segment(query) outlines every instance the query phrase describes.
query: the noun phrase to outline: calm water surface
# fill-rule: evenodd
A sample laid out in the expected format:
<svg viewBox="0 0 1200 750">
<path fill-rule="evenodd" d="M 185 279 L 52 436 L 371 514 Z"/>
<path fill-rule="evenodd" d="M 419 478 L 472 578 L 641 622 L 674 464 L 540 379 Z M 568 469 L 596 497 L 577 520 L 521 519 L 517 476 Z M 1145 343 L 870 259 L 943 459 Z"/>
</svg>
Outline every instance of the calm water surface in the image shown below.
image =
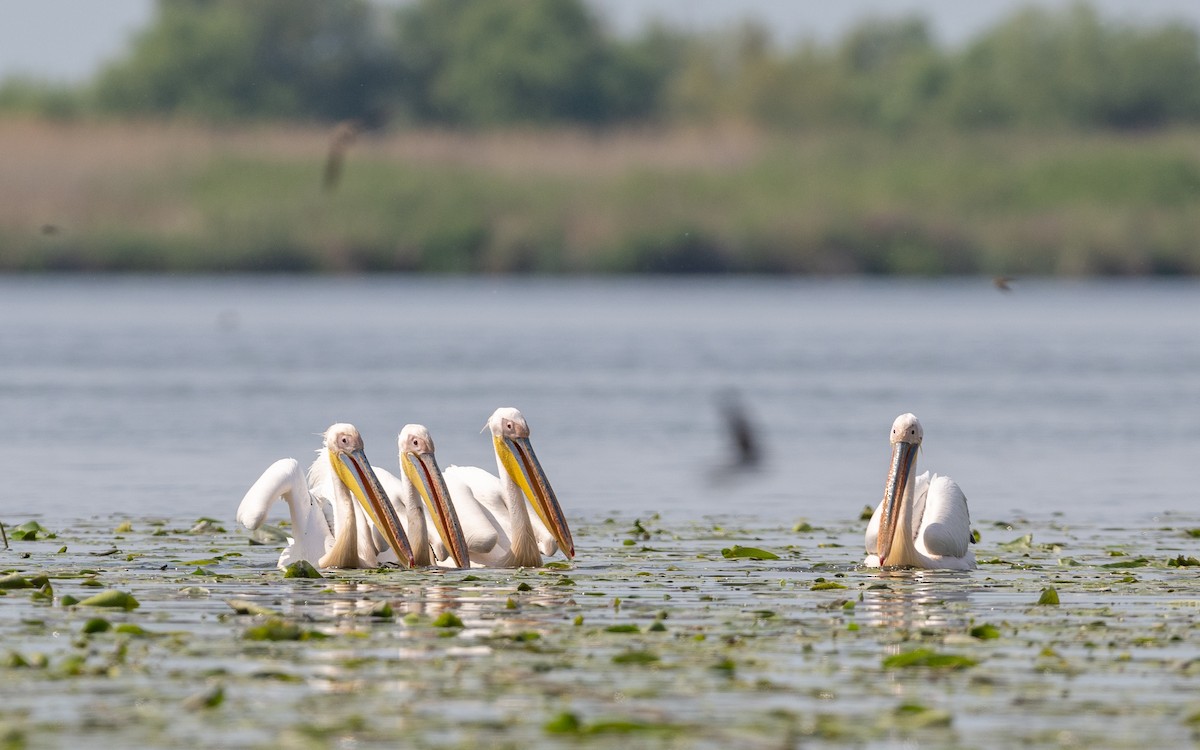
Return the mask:
<svg viewBox="0 0 1200 750">
<path fill-rule="evenodd" d="M 327 424 L 347 420 L 359 426 L 374 464 L 396 466 L 395 435 L 405 422 L 423 422 L 433 431 L 441 462 L 494 467 L 489 440 L 478 431 L 495 406 L 519 406 L 532 425 L 534 443 L 569 517 L 658 511 L 670 519 L 729 514 L 759 519 L 843 519 L 878 501 L 887 470 L 889 423 L 902 411 L 918 413 L 927 433 L 920 466 L 952 475 L 965 488 L 977 519 L 1083 517 L 1093 522 L 1146 520 L 1163 511 L 1195 509 L 1200 433 L 1200 287 L 1190 282 L 1075 283 L 1024 282 L 1002 295 L 985 280 L 930 281 L 616 280 L 392 278 L 7 278 L 0 281 L 0 412 L 7 426 L 1 520 L 76 518 L 113 514 L 231 518 L 243 492 L 272 460 L 290 455 L 307 461 Z M 748 474 L 722 470 L 729 451 L 715 399 L 729 387 L 739 392 L 768 452 L 763 470 Z"/>
</svg>

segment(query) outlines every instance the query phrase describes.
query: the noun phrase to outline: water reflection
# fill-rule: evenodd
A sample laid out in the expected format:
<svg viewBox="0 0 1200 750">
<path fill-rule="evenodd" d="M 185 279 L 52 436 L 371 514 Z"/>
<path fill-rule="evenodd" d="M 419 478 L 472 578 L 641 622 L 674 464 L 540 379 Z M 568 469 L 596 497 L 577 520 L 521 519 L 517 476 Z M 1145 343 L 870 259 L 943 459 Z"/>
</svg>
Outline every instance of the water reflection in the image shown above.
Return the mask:
<svg viewBox="0 0 1200 750">
<path fill-rule="evenodd" d="M 881 571 L 878 576 L 881 582 L 862 591 L 862 600 L 855 609 L 864 624 L 905 630 L 962 628 L 968 624 L 969 614 L 965 607 L 955 607 L 969 601 L 971 574 L 966 571 L 940 571 L 905 569 Z"/>
</svg>

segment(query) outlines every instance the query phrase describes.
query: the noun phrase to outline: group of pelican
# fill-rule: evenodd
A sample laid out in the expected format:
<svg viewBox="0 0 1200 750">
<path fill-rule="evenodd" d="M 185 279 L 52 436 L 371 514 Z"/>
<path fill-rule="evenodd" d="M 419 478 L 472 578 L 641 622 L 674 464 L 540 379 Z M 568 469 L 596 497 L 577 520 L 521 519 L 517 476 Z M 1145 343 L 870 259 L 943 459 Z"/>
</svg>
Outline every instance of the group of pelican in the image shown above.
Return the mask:
<svg viewBox="0 0 1200 750">
<path fill-rule="evenodd" d="M 361 437 L 351 424 L 335 424 L 326 431 L 322 448 L 306 475 L 294 459 L 283 459 L 271 465 L 245 495 L 236 518 L 249 529 L 259 528 L 276 499 L 288 502 L 294 538 L 278 559 L 280 569 L 304 559 L 322 568 L 371 568 L 389 561 L 409 567 L 435 565 L 459 567 L 536 567 L 559 550 L 573 559 L 574 547 L 567 521 L 529 441 L 529 427 L 518 409 L 500 408 L 488 420 L 497 462 L 497 476 L 479 468 L 450 466 L 443 475 L 434 456 L 434 442 L 425 426 L 408 424 L 399 434 L 399 477 L 367 462 Z M 891 429 L 892 457 L 883 498 L 870 519 L 865 536 L 866 566 L 964 570 L 976 568 L 967 498 L 954 480 L 928 472 L 914 477 L 917 456 L 923 440 L 923 428 L 917 417 L 908 412 L 896 418 Z M 332 531 L 324 510 L 332 505 Z M 529 515 L 525 502 L 534 508 L 536 516 Z"/>
<path fill-rule="evenodd" d="M 289 507 L 292 535 L 277 564 L 282 569 L 302 560 L 321 568 L 373 568 L 388 562 L 407 567 L 536 567 L 560 550 L 568 559 L 575 555 L 568 523 L 530 442 L 528 424 L 517 408 L 498 408 L 487 421 L 496 457 L 498 477 L 480 468 L 449 466 L 443 474 L 437 463 L 433 440 L 426 426 L 407 424 L 398 435 L 399 475 L 369 464 L 360 433 L 352 424 L 338 423 L 326 429 L 318 456 L 305 473 L 295 459 L 282 459 L 272 464 L 247 491 L 238 509 L 237 520 L 250 530 L 262 526 L 272 505 L 281 498 Z M 525 502 L 534 508 L 535 516 L 529 514 Z"/>
</svg>

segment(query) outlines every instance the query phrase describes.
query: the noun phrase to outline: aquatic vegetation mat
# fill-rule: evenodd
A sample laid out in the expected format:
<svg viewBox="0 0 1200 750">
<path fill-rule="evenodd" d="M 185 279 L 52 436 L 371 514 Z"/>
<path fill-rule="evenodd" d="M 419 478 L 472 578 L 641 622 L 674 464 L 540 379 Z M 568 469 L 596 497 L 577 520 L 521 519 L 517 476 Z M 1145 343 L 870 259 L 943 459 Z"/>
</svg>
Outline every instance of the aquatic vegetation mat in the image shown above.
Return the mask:
<svg viewBox="0 0 1200 750">
<path fill-rule="evenodd" d="M 254 536 L 214 519 L 96 519 L 67 524 L 6 518 L 10 547 L 0 552 L 0 747 L 227 747 L 627 747 L 867 747 L 911 743 L 926 747 L 1180 747 L 1200 736 L 1200 579 L 1195 571 L 1200 518 L 1161 516 L 1124 529 L 1013 520 L 977 523 L 979 570 L 972 572 L 873 571 L 861 567 L 861 520 L 821 528 L 791 521 L 775 526 L 731 518 L 679 523 L 653 518 L 582 519 L 576 532 L 579 560 L 534 570 L 325 571 L 319 579 L 275 569 L 282 535 Z"/>
</svg>

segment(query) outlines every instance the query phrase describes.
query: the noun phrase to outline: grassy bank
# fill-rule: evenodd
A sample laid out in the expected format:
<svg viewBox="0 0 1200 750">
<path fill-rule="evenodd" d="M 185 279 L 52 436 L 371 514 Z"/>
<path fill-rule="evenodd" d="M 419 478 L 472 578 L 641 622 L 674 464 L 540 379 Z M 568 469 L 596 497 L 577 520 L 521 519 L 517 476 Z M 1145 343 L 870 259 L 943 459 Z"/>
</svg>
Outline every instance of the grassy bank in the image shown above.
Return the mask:
<svg viewBox="0 0 1200 750">
<path fill-rule="evenodd" d="M 576 131 L 468 135 L 426 131 L 362 137 L 349 148 L 337 189 L 323 190 L 321 180 L 329 132 L 271 127 L 218 130 L 185 125 L 56 123 L 11 119 L 0 128 L 0 270 L 234 271 L 669 272 L 1126 274 L 1200 273 L 1200 131 L 1131 135 L 1002 133 L 890 136 L 874 132 L 811 132 L 785 137 L 729 127 L 695 131 L 590 134 Z"/>
</svg>

